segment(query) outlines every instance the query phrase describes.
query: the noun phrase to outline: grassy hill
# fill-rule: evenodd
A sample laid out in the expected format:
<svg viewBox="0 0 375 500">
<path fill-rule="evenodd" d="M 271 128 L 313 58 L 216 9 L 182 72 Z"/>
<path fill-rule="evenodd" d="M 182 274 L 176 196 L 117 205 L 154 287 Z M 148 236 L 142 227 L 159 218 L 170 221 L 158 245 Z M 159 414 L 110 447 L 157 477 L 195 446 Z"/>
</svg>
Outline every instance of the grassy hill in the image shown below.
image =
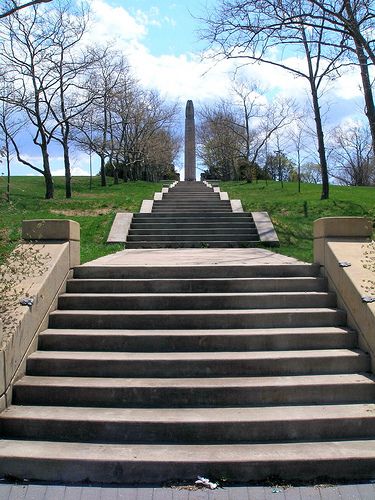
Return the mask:
<svg viewBox="0 0 375 500">
<path fill-rule="evenodd" d="M 121 183 L 115 187 L 109 179 L 109 186 L 102 188 L 98 177 L 93 178 L 93 188 L 89 190 L 89 178 L 76 176 L 73 180 L 73 198 L 69 200 L 64 199 L 64 179 L 60 177 L 55 178 L 56 195 L 54 200 L 45 200 L 43 177 L 12 177 L 11 204 L 7 203 L 2 196 L 0 200 L 0 261 L 14 246 L 20 237 L 21 221 L 25 219 L 58 218 L 68 218 L 79 222 L 81 226 L 81 250 L 82 262 L 86 262 L 101 256 L 122 249 L 122 245 L 107 245 L 105 242 L 116 212 L 121 211 L 138 212 L 143 199 L 153 198 L 153 193 L 160 190 L 162 183 L 133 182 Z M 274 222 L 282 244 L 277 251 L 307 261 L 312 261 L 312 224 L 315 219 L 327 216 L 368 216 L 375 220 L 375 188 L 354 188 L 331 186 L 331 200 L 320 201 L 320 186 L 303 184 L 301 193 L 297 193 L 297 183 L 285 183 L 283 189 L 278 182 L 261 182 L 250 184 L 243 182 L 223 182 L 220 187 L 229 193 L 231 198 L 238 198 L 242 200 L 245 210 L 265 210 L 269 212 Z M 0 193 L 5 191 L 4 179 L 0 179 Z"/>
<path fill-rule="evenodd" d="M 313 258 L 312 252 L 313 232 L 313 221 L 321 217 L 342 216 L 366 216 L 375 221 L 375 187 L 356 187 L 330 186 L 330 200 L 320 200 L 321 186 L 312 184 L 301 184 L 301 193 L 298 193 L 298 183 L 285 183 L 283 188 L 279 182 L 271 182 L 259 181 L 258 183 L 232 182 L 221 182 L 220 186 L 222 191 L 227 191 L 231 199 L 241 199 L 245 211 L 267 211 L 270 215 L 276 228 L 281 245 L 277 252 L 310 262 Z"/>
<path fill-rule="evenodd" d="M 93 177 L 93 188 L 89 190 L 89 177 L 73 177 L 73 198 L 68 200 L 64 198 L 64 177 L 54 177 L 55 187 L 55 198 L 51 200 L 44 200 L 44 183 L 42 177 L 29 177 L 13 177 L 11 188 L 11 204 L 7 203 L 2 195 L 0 202 L 0 261 L 14 246 L 21 236 L 21 221 L 27 219 L 39 219 L 66 218 L 77 221 L 81 226 L 81 259 L 83 263 L 104 255 L 123 249 L 123 245 L 109 245 L 105 243 L 116 212 L 120 211 L 139 212 L 142 200 L 153 198 L 153 193 L 161 189 L 162 183 L 136 182 L 122 183 L 118 185 L 113 185 L 113 181 L 109 179 L 109 186 L 101 188 L 99 177 Z M 0 189 L 1 195 L 5 190 L 4 179 L 0 179 Z"/>
</svg>

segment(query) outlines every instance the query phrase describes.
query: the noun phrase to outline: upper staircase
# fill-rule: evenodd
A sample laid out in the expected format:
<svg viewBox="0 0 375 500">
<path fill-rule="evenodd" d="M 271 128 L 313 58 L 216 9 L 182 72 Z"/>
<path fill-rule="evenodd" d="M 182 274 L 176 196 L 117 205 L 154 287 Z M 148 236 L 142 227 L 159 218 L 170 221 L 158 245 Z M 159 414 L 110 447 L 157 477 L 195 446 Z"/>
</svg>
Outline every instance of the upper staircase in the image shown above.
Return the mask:
<svg viewBox="0 0 375 500">
<path fill-rule="evenodd" d="M 169 189 L 168 193 L 164 193 L 162 200 L 154 201 L 151 213 L 142 213 L 134 214 L 132 223 L 127 237 L 126 248 L 185 248 L 220 247 L 224 248 L 233 247 L 248 247 L 257 245 L 259 241 L 257 230 L 250 214 L 233 212 L 229 200 L 220 200 L 220 194 L 207 187 L 203 182 L 188 181 L 176 183 L 177 185 Z"/>
<path fill-rule="evenodd" d="M 326 280 L 319 276 L 319 266 L 300 263 L 280 265 L 114 266 L 85 265 L 76 268 L 64 294 L 59 299 L 58 310 L 50 314 L 49 327 L 39 336 L 39 349 L 27 359 L 27 374 L 14 385 L 12 406 L 0 415 L 0 475 L 45 480 L 132 483 L 195 479 L 197 475 L 241 481 L 261 480 L 271 476 L 284 479 L 341 478 L 372 478 L 375 472 L 375 383 L 370 371 L 370 357 L 357 348 L 357 334 L 346 326 L 346 312 L 337 308 L 335 295 L 327 290 Z"/>
</svg>

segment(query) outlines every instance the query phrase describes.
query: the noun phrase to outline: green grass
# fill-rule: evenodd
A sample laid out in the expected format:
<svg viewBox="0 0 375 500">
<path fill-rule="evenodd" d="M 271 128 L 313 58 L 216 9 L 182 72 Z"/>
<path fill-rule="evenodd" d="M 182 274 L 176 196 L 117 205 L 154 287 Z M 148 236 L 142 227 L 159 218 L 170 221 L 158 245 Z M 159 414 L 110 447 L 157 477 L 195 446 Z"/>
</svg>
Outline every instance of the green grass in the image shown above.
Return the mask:
<svg viewBox="0 0 375 500">
<path fill-rule="evenodd" d="M 89 190 L 89 178 L 76 176 L 73 180 L 73 198 L 69 200 L 64 199 L 64 179 L 60 177 L 55 178 L 55 200 L 44 200 L 44 183 L 42 177 L 12 177 L 11 204 L 7 203 L 2 196 L 0 200 L 0 262 L 21 238 L 21 222 L 26 219 L 67 218 L 77 221 L 81 226 L 81 259 L 83 263 L 122 249 L 124 245 L 109 245 L 105 243 L 116 211 L 138 212 L 143 199 L 151 199 L 155 191 L 160 191 L 162 183 L 135 182 L 121 183 L 115 187 L 110 179 L 107 188 L 102 188 L 98 177 L 93 178 L 93 189 Z M 283 189 L 279 183 L 259 181 L 251 184 L 244 182 L 221 182 L 222 191 L 227 191 L 232 199 L 241 199 L 245 210 L 254 211 L 268 211 L 276 227 L 281 243 L 278 252 L 306 261 L 312 261 L 312 231 L 313 221 L 321 217 L 334 216 L 367 216 L 375 220 L 375 188 L 331 186 L 331 196 L 329 200 L 320 201 L 321 185 L 303 184 L 299 194 L 296 183 L 285 183 Z M 0 194 L 5 192 L 5 181 L 0 177 Z"/>
<path fill-rule="evenodd" d="M 260 181 L 256 183 L 232 182 L 220 182 L 221 191 L 227 191 L 231 199 L 241 199 L 245 211 L 267 211 L 271 216 L 280 240 L 280 247 L 276 250 L 280 253 L 308 262 L 313 260 L 312 246 L 313 240 L 313 221 L 321 217 L 342 216 L 366 216 L 375 221 L 375 187 L 354 187 L 330 186 L 330 200 L 320 200 L 321 190 L 321 185 L 301 184 L 301 193 L 298 193 L 298 183 L 284 183 L 284 189 L 279 182 L 270 182 Z"/>
<path fill-rule="evenodd" d="M 123 245 L 109 245 L 105 243 L 116 212 L 121 211 L 138 212 L 143 199 L 152 199 L 155 191 L 159 191 L 163 183 L 153 183 L 137 181 L 113 185 L 112 179 L 108 179 L 109 185 L 101 188 L 99 176 L 93 179 L 93 188 L 89 190 L 89 179 L 85 177 L 73 177 L 73 198 L 68 200 L 64 198 L 64 177 L 55 177 L 55 198 L 51 200 L 44 200 L 44 182 L 42 177 L 13 177 L 11 187 L 11 203 L 7 203 L 2 195 L 0 201 L 0 263 L 12 249 L 19 240 L 21 235 L 21 221 L 27 219 L 35 219 L 68 218 L 81 224 L 81 263 L 86 262 L 107 254 L 123 249 Z M 5 179 L 0 177 L 0 194 L 5 192 Z"/>
</svg>

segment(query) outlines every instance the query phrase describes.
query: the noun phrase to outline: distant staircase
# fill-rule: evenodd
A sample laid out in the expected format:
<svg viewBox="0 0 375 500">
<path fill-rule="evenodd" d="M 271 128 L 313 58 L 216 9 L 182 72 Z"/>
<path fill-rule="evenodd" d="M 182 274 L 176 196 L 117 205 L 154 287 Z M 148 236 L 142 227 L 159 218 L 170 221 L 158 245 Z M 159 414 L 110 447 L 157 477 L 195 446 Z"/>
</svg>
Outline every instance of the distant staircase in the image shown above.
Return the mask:
<svg viewBox="0 0 375 500">
<path fill-rule="evenodd" d="M 370 373 L 370 356 L 357 349 L 357 335 L 347 327 L 345 312 L 337 308 L 335 295 L 327 291 L 327 282 L 318 275 L 318 266 L 302 264 L 264 265 L 134 267 L 85 265 L 76 268 L 56 311 L 50 314 L 49 328 L 39 335 L 39 350 L 27 358 L 27 375 L 14 385 L 13 405 L 0 415 L 0 475 L 41 480 L 148 483 L 172 480 L 194 480 L 198 474 L 215 479 L 223 477 L 237 481 L 261 480 L 270 476 L 290 479 L 375 477 L 375 382 Z"/>
<path fill-rule="evenodd" d="M 133 219 L 127 239 L 126 248 L 162 248 L 243 247 L 250 247 L 259 244 L 259 237 L 250 213 L 240 213 L 232 212 L 230 200 L 220 200 L 220 194 L 215 192 L 203 183 L 190 181 L 192 182 L 180 182 L 163 195 L 162 201 L 154 201 L 151 213 L 140 213 L 134 214 Z"/>
</svg>

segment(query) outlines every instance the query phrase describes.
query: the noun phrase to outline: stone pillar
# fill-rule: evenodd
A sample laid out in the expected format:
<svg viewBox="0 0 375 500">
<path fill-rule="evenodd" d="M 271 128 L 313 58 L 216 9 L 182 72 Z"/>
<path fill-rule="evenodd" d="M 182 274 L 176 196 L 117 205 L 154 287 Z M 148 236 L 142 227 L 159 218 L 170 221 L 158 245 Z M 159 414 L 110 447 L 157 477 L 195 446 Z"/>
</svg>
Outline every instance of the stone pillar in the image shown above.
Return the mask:
<svg viewBox="0 0 375 500">
<path fill-rule="evenodd" d="M 196 148 L 195 129 L 194 108 L 192 100 L 188 100 L 186 105 L 185 126 L 185 181 L 196 181 Z"/>
<path fill-rule="evenodd" d="M 55 242 L 65 241 L 69 242 L 69 258 L 70 268 L 80 265 L 80 226 L 76 221 L 61 219 L 42 219 L 40 220 L 24 220 L 22 223 L 22 238 L 25 240 L 31 240 L 40 242 L 44 241 Z"/>
</svg>

